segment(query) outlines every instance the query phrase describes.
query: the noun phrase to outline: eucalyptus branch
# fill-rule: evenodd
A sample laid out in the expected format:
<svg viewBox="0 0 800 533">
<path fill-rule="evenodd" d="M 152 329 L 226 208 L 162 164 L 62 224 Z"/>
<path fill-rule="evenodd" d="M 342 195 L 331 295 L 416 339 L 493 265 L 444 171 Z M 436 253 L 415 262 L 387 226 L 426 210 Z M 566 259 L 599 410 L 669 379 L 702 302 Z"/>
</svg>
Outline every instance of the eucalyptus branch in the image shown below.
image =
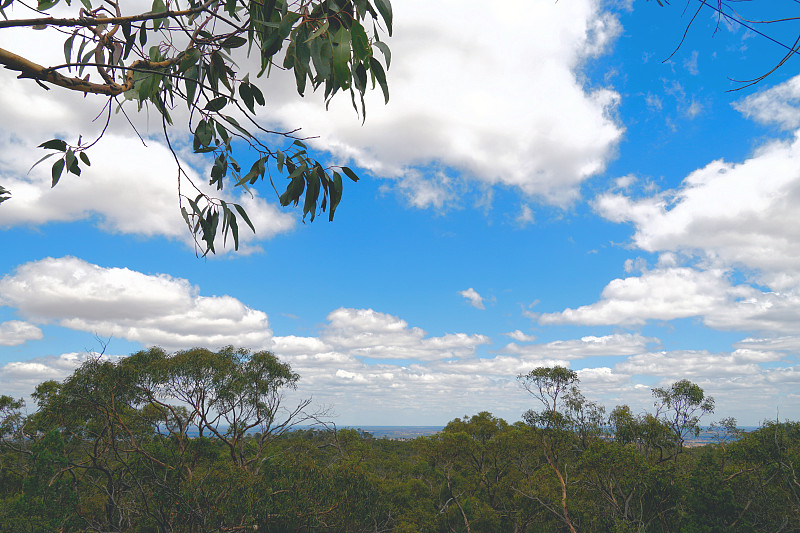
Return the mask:
<svg viewBox="0 0 800 533">
<path fill-rule="evenodd" d="M 179 18 L 201 13 L 220 0 L 208 0 L 203 4 L 197 7 L 182 11 L 171 10 L 155 13 L 144 13 L 130 16 L 100 17 L 62 18 L 47 17 L 27 19 L 8 20 L 0 21 L 0 29 L 14 27 L 34 27 L 47 26 L 70 27 L 81 26 L 86 28 L 106 24 L 121 24 L 133 22 L 139 22 L 167 18 Z"/>
</svg>

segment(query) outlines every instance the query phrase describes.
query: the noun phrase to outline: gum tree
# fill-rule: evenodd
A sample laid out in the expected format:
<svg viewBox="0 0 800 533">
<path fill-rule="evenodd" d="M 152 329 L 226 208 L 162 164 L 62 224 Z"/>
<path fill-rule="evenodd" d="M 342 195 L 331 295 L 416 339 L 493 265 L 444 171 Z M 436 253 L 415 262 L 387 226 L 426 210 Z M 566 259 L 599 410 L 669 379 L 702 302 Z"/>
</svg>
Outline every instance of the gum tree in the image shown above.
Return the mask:
<svg viewBox="0 0 800 533">
<path fill-rule="evenodd" d="M 29 83 L 32 90 L 57 88 L 103 99 L 104 131 L 116 113 L 147 109 L 161 118 L 164 139 L 172 151 L 173 117 L 180 106 L 188 109 L 185 127 L 192 136 L 193 152 L 207 155 L 213 160 L 208 181 L 217 191 L 236 186 L 246 191 L 262 179 L 270 181 L 283 206 L 303 204 L 303 216 L 313 220 L 318 212 L 327 211 L 331 221 L 343 194 L 342 174 L 356 182 L 357 176 L 350 168 L 325 165 L 311 156 L 297 130 L 275 132 L 257 121 L 258 109 L 269 104 L 257 80 L 279 69 L 293 71 L 298 95 L 321 89 L 327 103 L 338 92 L 347 92 L 358 115 L 365 116 L 364 95 L 369 88 L 379 87 L 388 103 L 387 71 L 391 53 L 380 34 L 392 32 L 392 8 L 389 0 L 153 0 L 149 7 L 111 0 L 40 0 L 33 6 L 25 0 L 0 0 L 0 30 L 29 29 L 32 36 L 62 35 L 64 59 L 56 64 L 40 65 L 26 57 L 26 50 L 0 48 L 0 65 L 19 73 L 20 83 Z M 214 252 L 216 235 L 230 236 L 238 249 L 240 220 L 256 231 L 243 207 L 204 192 L 191 181 L 177 157 L 180 210 L 202 253 Z M 40 161 L 50 158 L 53 187 L 67 174 L 79 175 L 90 162 L 88 152 L 100 139 L 86 140 L 76 134 L 74 138 L 48 140 L 39 146 L 49 152 Z M 236 155 L 243 146 L 256 160 L 249 169 L 241 166 Z M 11 192 L 0 185 L 0 203 L 11 198 Z"/>
<path fill-rule="evenodd" d="M 569 494 L 566 468 L 568 460 L 565 456 L 571 452 L 570 440 L 573 436 L 570 430 L 571 423 L 567 399 L 578 394 L 577 385 L 580 381 L 576 371 L 560 366 L 535 368 L 527 374 L 519 374 L 516 379 L 524 389 L 540 402 L 544 409 L 541 411 L 529 410 L 523 414 L 523 419 L 531 426 L 538 429 L 537 433 L 540 440 L 540 449 L 553 473 L 557 477 L 560 489 L 560 501 L 558 506 L 548 504 L 536 495 L 526 493 L 527 496 L 539 502 L 560 519 L 570 532 L 577 533 L 576 525 L 570 514 L 568 502 Z"/>
<path fill-rule="evenodd" d="M 682 448 L 687 437 L 699 435 L 700 429 L 699 422 L 703 415 L 714 412 L 714 399 L 706 395 L 701 387 L 688 380 L 684 379 L 674 383 L 666 388 L 652 388 L 652 394 L 655 399 L 654 405 L 656 409 L 655 417 L 662 419 L 671 430 L 679 452 Z"/>
</svg>

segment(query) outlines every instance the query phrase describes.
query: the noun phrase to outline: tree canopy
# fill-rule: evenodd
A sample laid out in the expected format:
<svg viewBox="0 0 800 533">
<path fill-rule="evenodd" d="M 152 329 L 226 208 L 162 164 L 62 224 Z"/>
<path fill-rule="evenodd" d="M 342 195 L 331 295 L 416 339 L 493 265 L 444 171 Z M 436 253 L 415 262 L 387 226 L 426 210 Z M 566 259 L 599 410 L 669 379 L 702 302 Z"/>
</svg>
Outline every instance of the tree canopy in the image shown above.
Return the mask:
<svg viewBox="0 0 800 533">
<path fill-rule="evenodd" d="M 62 382 L 48 381 L 36 387 L 36 411 L 26 413 L 25 402 L 0 394 L 0 518 L 4 531 L 209 531 L 496 532 L 583 531 L 587 532 L 764 531 L 800 529 L 800 497 L 796 467 L 800 458 L 800 423 L 770 421 L 751 433 L 737 430 L 735 420 L 722 421 L 732 438 L 705 440 L 687 448 L 673 433 L 674 412 L 688 413 L 690 421 L 707 413 L 708 399 L 700 387 L 684 379 L 653 391 L 658 412 L 633 415 L 629 406 L 617 406 L 609 417 L 579 393 L 577 373 L 564 367 L 538 368 L 519 378 L 547 412 L 557 411 L 563 423 L 546 425 L 539 419 L 511 424 L 487 411 L 455 419 L 433 436 L 402 440 L 379 439 L 363 431 L 327 424 L 303 427 L 296 424 L 321 419 L 307 411 L 307 400 L 284 410 L 280 394 L 294 387 L 300 377 L 271 353 L 226 348 L 216 352 L 199 348 L 169 354 L 155 347 L 114 361 L 102 356 L 89 359 Z"/>
<path fill-rule="evenodd" d="M 298 95 L 321 89 L 327 102 L 340 91 L 349 93 L 355 112 L 365 118 L 364 95 L 369 88 L 380 87 L 386 102 L 389 96 L 386 74 L 391 58 L 389 47 L 381 40 L 381 33 L 392 33 L 392 8 L 389 0 L 153 0 L 151 7 L 136 11 L 116 0 L 62 0 L 39 0 L 35 7 L 21 0 L 0 0 L 0 29 L 20 28 L 64 35 L 63 62 L 43 66 L 27 58 L 25 50 L 0 49 L 0 64 L 45 89 L 53 87 L 106 98 L 102 113 L 107 128 L 115 114 L 147 108 L 160 116 L 164 139 L 172 151 L 179 170 L 176 188 L 183 217 L 202 253 L 215 252 L 216 236 L 230 237 L 238 249 L 240 221 L 256 231 L 243 207 L 204 192 L 187 175 L 171 144 L 173 116 L 184 116 L 194 152 L 213 157 L 208 183 L 219 191 L 229 186 L 247 190 L 261 180 L 269 180 L 283 206 L 303 204 L 303 216 L 313 220 L 318 213 L 327 211 L 331 221 L 343 195 L 343 176 L 357 182 L 358 177 L 350 168 L 326 165 L 312 157 L 297 130 L 276 132 L 257 120 L 258 109 L 269 104 L 257 81 L 277 69 L 293 71 Z M 77 131 L 71 139 L 49 139 L 39 146 L 49 152 L 38 162 L 51 158 L 52 187 L 67 174 L 79 175 L 91 163 L 88 152 L 101 138 L 85 141 Z M 243 147 L 256 158 L 250 169 L 241 165 L 235 152 Z M 11 197 L 12 192 L 0 186 L 0 204 Z"/>
</svg>

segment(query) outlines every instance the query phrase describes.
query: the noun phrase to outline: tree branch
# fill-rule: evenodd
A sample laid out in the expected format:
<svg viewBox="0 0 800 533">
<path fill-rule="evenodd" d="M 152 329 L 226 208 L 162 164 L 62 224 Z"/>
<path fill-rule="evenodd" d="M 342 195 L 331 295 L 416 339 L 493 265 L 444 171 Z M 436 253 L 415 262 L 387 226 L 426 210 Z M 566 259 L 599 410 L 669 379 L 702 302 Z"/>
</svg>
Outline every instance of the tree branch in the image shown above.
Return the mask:
<svg viewBox="0 0 800 533">
<path fill-rule="evenodd" d="M 144 13 L 132 16 L 102 17 L 63 18 L 45 17 L 28 19 L 6 20 L 0 21 L 0 29 L 10 27 L 27 27 L 47 25 L 62 27 L 73 27 L 77 26 L 92 27 L 104 24 L 119 24 L 127 22 L 137 22 L 165 18 L 178 18 L 200 13 L 205 10 L 218 0 L 207 0 L 204 4 L 191 9 L 179 11 L 171 10 L 155 13 Z"/>
</svg>

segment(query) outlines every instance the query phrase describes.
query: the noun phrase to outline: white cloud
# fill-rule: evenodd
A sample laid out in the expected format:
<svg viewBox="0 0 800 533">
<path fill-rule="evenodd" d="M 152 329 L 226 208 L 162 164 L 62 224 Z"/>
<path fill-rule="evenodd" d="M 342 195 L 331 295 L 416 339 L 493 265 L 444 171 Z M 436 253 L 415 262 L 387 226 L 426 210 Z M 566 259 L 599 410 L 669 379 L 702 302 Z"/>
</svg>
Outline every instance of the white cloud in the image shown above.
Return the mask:
<svg viewBox="0 0 800 533">
<path fill-rule="evenodd" d="M 98 148 L 89 152 L 93 164 L 83 169 L 80 177 L 69 174 L 63 175 L 58 185 L 52 189 L 50 167 L 54 158 L 39 165 L 28 174 L 27 169 L 34 160 L 29 143 L 22 143 L 6 137 L 0 139 L 0 147 L 5 155 L 0 171 L 0 183 L 12 192 L 12 198 L 4 203 L 0 212 L 0 227 L 76 221 L 99 216 L 98 226 L 108 232 L 164 237 L 180 240 L 192 246 L 194 242 L 180 213 L 177 166 L 167 147 L 159 141 L 149 140 L 147 148 L 134 138 L 107 134 Z M 238 196 L 222 195 L 225 200 L 242 204 L 258 231 L 254 236 L 244 222 L 239 223 L 241 244 L 246 247 L 251 243 L 291 230 L 295 224 L 295 219 L 257 196 L 253 197 L 245 193 Z M 184 161 L 189 179 L 202 190 L 211 192 L 206 182 Z M 183 194 L 193 197 L 197 194 L 185 177 L 181 184 Z M 182 205 L 191 211 L 185 199 Z M 223 250 L 221 239 L 217 248 Z"/>
<path fill-rule="evenodd" d="M 45 380 L 62 380 L 72 374 L 77 367 L 90 358 L 99 357 L 98 353 L 77 353 L 73 352 L 54 356 L 39 357 L 23 361 L 10 362 L 0 366 L 0 391 L 4 394 L 14 397 L 24 397 L 33 392 L 36 386 Z M 118 356 L 101 356 L 111 360 L 118 359 Z"/>
<path fill-rule="evenodd" d="M 43 334 L 40 328 L 30 323 L 16 320 L 13 320 L 0 323 L 0 346 L 12 346 L 22 344 L 29 340 L 37 340 L 43 338 Z"/>
<path fill-rule="evenodd" d="M 655 94 L 649 93 L 645 96 L 645 101 L 648 108 L 655 111 L 661 111 L 663 106 L 662 102 L 659 96 Z"/>
<path fill-rule="evenodd" d="M 794 336 L 779 336 L 781 337 L 761 338 L 746 338 L 736 343 L 733 347 L 754 350 L 781 351 L 800 352 L 800 337 Z"/>
<path fill-rule="evenodd" d="M 488 343 L 489 339 L 485 335 L 459 333 L 449 334 L 439 337 L 426 337 L 426 333 L 418 327 L 409 327 L 407 322 L 395 316 L 368 309 L 356 309 L 340 308 L 327 315 L 329 323 L 319 337 L 326 345 L 330 345 L 353 356 L 381 359 L 409 359 L 421 361 L 467 357 L 473 355 L 477 346 Z"/>
<path fill-rule="evenodd" d="M 230 344 L 255 348 L 270 346 L 272 333 L 265 313 L 251 309 L 230 296 L 201 297 L 198 290 L 186 280 L 165 275 L 148 275 L 125 268 L 104 268 L 73 257 L 45 259 L 20 265 L 15 272 L 0 279 L 0 304 L 13 307 L 28 320 L 39 323 L 56 323 L 67 328 L 95 333 L 102 336 L 114 336 L 148 345 L 160 345 L 170 350 L 199 346 L 218 347 Z"/>
<path fill-rule="evenodd" d="M 483 299 L 478 292 L 471 287 L 465 290 L 459 291 L 459 294 L 466 299 L 470 301 L 470 305 L 476 308 L 481 309 L 485 309 Z"/>
<path fill-rule="evenodd" d="M 713 162 L 687 176 L 680 188 L 640 199 L 616 193 L 601 194 L 594 203 L 597 212 L 613 222 L 632 222 L 636 229 L 632 242 L 638 247 L 649 252 L 682 251 L 713 259 L 727 265 L 740 265 L 760 271 L 763 276 L 760 281 L 779 289 L 780 276 L 791 276 L 790 285 L 796 284 L 800 270 L 800 228 L 795 222 L 800 215 L 800 140 L 796 137 L 789 141 L 773 141 L 759 148 L 753 156 L 742 163 Z"/>
<path fill-rule="evenodd" d="M 529 205 L 522 205 L 520 212 L 515 219 L 515 220 L 519 226 L 523 227 L 534 222 L 535 219 L 533 211 Z"/>
<path fill-rule="evenodd" d="M 392 63 L 388 73 L 391 100 L 385 107 L 381 94 L 368 95 L 366 125 L 360 126 L 347 97 L 335 99 L 327 113 L 321 113 L 321 95 L 308 95 L 302 102 L 293 95 L 291 74 L 284 75 L 276 106 L 267 111 L 286 128 L 302 125 L 305 133 L 320 136 L 311 143 L 343 160 L 351 159 L 381 177 L 397 178 L 400 189 L 411 196 L 413 205 L 439 207 L 451 191 L 439 182 L 420 182 L 415 170 L 424 167 L 451 169 L 485 183 L 506 185 L 554 204 L 564 205 L 577 197 L 581 182 L 605 169 L 623 130 L 609 115 L 620 99 L 618 93 L 607 89 L 587 90 L 578 71 L 586 61 L 603 52 L 621 31 L 617 20 L 601 10 L 597 0 L 577 0 L 568 7 L 545 0 L 516 0 L 486 9 L 449 0 L 408 0 L 396 5 L 394 36 L 387 41 L 392 50 Z M 434 21 L 448 20 L 444 26 Z M 507 16 L 517 12 L 525 16 Z"/>
<path fill-rule="evenodd" d="M 521 346 L 514 343 L 507 344 L 500 352 L 538 359 L 553 358 L 562 360 L 581 359 L 588 357 L 605 356 L 614 356 L 638 354 L 646 350 L 648 344 L 657 343 L 658 339 L 645 337 L 638 334 L 614 334 L 605 336 L 586 336 L 579 339 L 562 340 L 539 344 Z"/>
<path fill-rule="evenodd" d="M 108 129 L 97 145 L 87 151 L 92 166 L 83 166 L 80 178 L 65 172 L 57 186 L 52 189 L 50 167 L 57 159 L 48 159 L 29 172 L 32 165 L 49 151 L 35 147 L 44 141 L 57 137 L 75 145 L 82 136 L 84 146 L 99 136 L 105 124 L 107 98 L 54 88 L 47 92 L 31 80 L 18 80 L 15 72 L 2 69 L 0 73 L 0 152 L 4 153 L 0 166 L 0 184 L 13 193 L 0 210 L 0 227 L 92 220 L 104 231 L 150 237 L 159 236 L 182 241 L 191 247 L 195 244 L 180 213 L 178 171 L 175 160 L 164 141 L 160 116 L 155 110 L 136 112 L 136 103 L 128 101 L 124 107 L 136 131 L 120 113 L 112 113 Z M 221 193 L 208 185 L 209 161 L 203 156 L 193 154 L 187 140 L 188 110 L 180 104 L 170 111 L 176 126 L 169 129 L 172 143 L 187 174 L 180 183 L 180 192 L 193 199 L 197 194 L 195 186 L 214 197 L 243 205 L 256 228 L 255 236 L 239 218 L 240 251 L 246 253 L 260 250 L 258 243 L 296 227 L 296 215 L 282 212 L 275 201 L 269 202 L 257 194 L 253 197 L 230 187 Z M 63 63 L 63 36 L 55 32 L 11 28 L 3 32 L 0 46 L 21 53 L 42 64 Z M 216 246 L 218 253 L 232 249 L 232 238 L 224 247 L 221 238 Z M 274 194 L 270 187 L 262 188 L 267 198 Z M 135 5 L 126 5 L 126 9 L 135 9 Z M 136 134 L 143 136 L 146 147 Z M 182 204 L 191 211 L 185 199 Z"/>
<path fill-rule="evenodd" d="M 698 56 L 699 54 L 697 50 L 693 50 L 688 58 L 684 59 L 683 64 L 684 67 L 691 75 L 696 76 L 699 74 L 698 63 Z"/>
<path fill-rule="evenodd" d="M 368 114 L 365 127 L 354 113 L 347 95 L 338 95 L 326 113 L 321 94 L 297 96 L 292 73 L 273 72 L 269 79 L 257 81 L 270 92 L 270 106 L 260 115 L 269 128 L 291 130 L 302 126 L 301 134 L 316 137 L 310 143 L 342 162 L 349 160 L 381 177 L 394 178 L 399 191 L 415 206 L 441 208 L 453 202 L 461 191 L 447 173 L 477 180 L 483 184 L 513 186 L 527 196 L 564 206 L 578 197 L 581 183 L 606 168 L 624 129 L 611 115 L 620 98 L 611 88 L 587 89 L 581 69 L 586 62 L 605 52 L 621 31 L 617 18 L 602 10 L 600 0 L 576 0 L 567 9 L 548 0 L 519 0 L 486 9 L 446 0 L 409 0 L 394 6 L 395 34 L 388 42 L 394 59 L 388 74 L 392 101 L 386 107 L 379 90 L 368 95 Z M 105 139 L 89 153 L 94 164 L 78 179 L 71 176 L 50 192 L 46 162 L 29 177 L 25 173 L 38 156 L 35 145 L 56 135 L 74 142 L 80 132 L 89 140 L 101 130 L 103 119 L 90 124 L 106 100 L 57 89 L 46 92 L 32 82 L 18 80 L 13 72 L 2 72 L 0 80 L 0 148 L 11 163 L 0 164 L 0 183 L 12 191 L 14 198 L 3 206 L 0 225 L 76 220 L 99 214 L 101 226 L 108 230 L 188 240 L 177 207 L 176 168 L 164 144 L 152 138 L 161 134 L 157 113 L 128 113 L 151 147 L 145 150 L 125 120 L 115 114 Z M 31 58 L 43 63 L 60 62 L 63 38 L 54 32 L 10 31 L 4 32 L 2 46 L 17 50 L 35 50 Z M 279 212 L 273 205 L 257 200 L 258 240 L 293 228 L 294 218 Z M 178 126 L 186 123 L 186 109 L 177 105 L 173 118 Z M 179 145 L 187 139 L 176 127 L 171 134 Z M 257 57 L 239 63 L 257 65 Z M 525 13 L 518 17 L 508 17 L 508 12 Z"/>
<path fill-rule="evenodd" d="M 776 362 L 782 359 L 784 355 L 774 352 L 740 349 L 730 353 L 712 353 L 705 350 L 691 350 L 645 353 L 633 356 L 615 366 L 615 370 L 631 375 L 639 375 L 658 376 L 668 378 L 673 381 L 684 378 L 692 380 L 720 377 L 730 377 L 753 376 L 761 373 L 760 363 Z"/>
<path fill-rule="evenodd" d="M 596 303 L 541 316 L 542 323 L 641 324 L 648 320 L 667 320 L 684 317 L 700 317 L 706 325 L 716 328 L 794 334 L 800 331 L 800 232 L 796 223 L 800 214 L 800 136 L 796 133 L 792 138 L 766 142 L 740 163 L 716 160 L 689 174 L 678 188 L 636 198 L 633 193 L 614 191 L 598 196 L 594 202 L 595 211 L 611 221 L 632 223 L 635 229 L 632 245 L 649 252 L 659 253 L 658 267 L 639 276 L 614 280 L 609 283 Z M 778 122 L 785 127 L 800 125 L 789 112 L 800 99 L 800 81 L 794 80 L 740 101 L 736 107 L 745 114 L 762 122 Z M 636 269 L 631 261 L 629 271 Z"/>
<path fill-rule="evenodd" d="M 800 294 L 797 290 L 779 291 L 764 291 L 745 283 L 733 285 L 729 279 L 730 272 L 720 269 L 701 269 L 689 267 L 661 267 L 645 271 L 639 276 L 612 280 L 602 291 L 601 299 L 594 303 L 553 313 L 545 313 L 534 317 L 542 324 L 603 325 L 619 325 L 638 326 L 652 320 L 665 321 L 682 318 L 697 317 L 706 325 L 716 329 L 785 333 L 800 333 Z"/>
<path fill-rule="evenodd" d="M 518 329 L 511 332 L 503 334 L 519 342 L 533 342 L 536 338 L 535 336 L 526 334 Z"/>
<path fill-rule="evenodd" d="M 693 99 L 689 105 L 684 109 L 684 114 L 690 119 L 694 119 L 703 112 L 703 106 L 698 101 Z"/>
<path fill-rule="evenodd" d="M 539 322 L 543 324 L 567 324 L 610 325 L 619 324 L 640 325 L 649 320 L 666 320 L 703 315 L 730 303 L 726 297 L 730 287 L 722 271 L 699 271 L 689 268 L 673 268 L 648 271 L 641 276 L 613 280 L 604 288 L 601 300 L 596 303 L 556 313 L 546 313 L 539 316 Z"/>
<path fill-rule="evenodd" d="M 796 76 L 787 81 L 771 88 L 753 94 L 734 103 L 733 106 L 747 117 L 765 124 L 775 124 L 786 130 L 792 130 L 800 128 L 800 76 Z"/>
</svg>

